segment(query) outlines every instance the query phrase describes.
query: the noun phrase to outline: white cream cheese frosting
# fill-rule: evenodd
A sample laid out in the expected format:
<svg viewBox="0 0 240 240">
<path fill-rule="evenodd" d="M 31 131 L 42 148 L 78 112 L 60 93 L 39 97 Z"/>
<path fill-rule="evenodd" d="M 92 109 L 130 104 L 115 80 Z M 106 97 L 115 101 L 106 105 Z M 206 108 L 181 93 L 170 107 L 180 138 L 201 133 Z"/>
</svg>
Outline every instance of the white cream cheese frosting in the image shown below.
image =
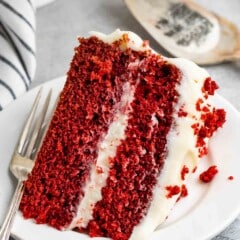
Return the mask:
<svg viewBox="0 0 240 240">
<path fill-rule="evenodd" d="M 120 145 L 121 141 L 125 139 L 125 130 L 127 126 L 128 120 L 128 114 L 131 109 L 130 104 L 133 100 L 134 90 L 130 84 L 131 83 L 126 82 L 123 86 L 123 94 L 120 101 L 116 106 L 117 112 L 115 115 L 114 120 L 109 126 L 108 132 L 103 139 L 99 142 L 98 147 L 98 155 L 97 159 L 96 164 L 92 166 L 90 177 L 85 187 L 84 192 L 84 196 L 79 205 L 77 213 L 72 222 L 68 228 L 72 229 L 73 228 L 78 227 L 82 228 L 87 227 L 88 222 L 93 219 L 92 215 L 93 209 L 95 204 L 102 199 L 101 190 L 105 186 L 109 171 L 111 166 L 110 161 L 116 154 L 117 147 Z M 129 109 L 123 113 L 122 108 Z"/>
</svg>

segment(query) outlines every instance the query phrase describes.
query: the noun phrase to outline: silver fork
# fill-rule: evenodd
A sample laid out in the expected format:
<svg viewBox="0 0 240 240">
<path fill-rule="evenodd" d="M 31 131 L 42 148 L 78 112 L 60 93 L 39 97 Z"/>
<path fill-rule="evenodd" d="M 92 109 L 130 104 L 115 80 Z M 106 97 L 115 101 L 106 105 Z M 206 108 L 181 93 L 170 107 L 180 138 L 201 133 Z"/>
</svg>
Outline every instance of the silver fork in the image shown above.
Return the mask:
<svg viewBox="0 0 240 240">
<path fill-rule="evenodd" d="M 40 146 L 46 127 L 45 121 L 50 102 L 52 91 L 50 90 L 44 102 L 41 110 L 37 111 L 39 104 L 42 92 L 42 87 L 38 93 L 35 99 L 31 110 L 23 128 L 22 132 L 12 158 L 10 165 L 10 170 L 17 180 L 17 186 L 16 188 L 6 216 L 2 226 L 0 230 L 0 240 L 8 240 L 10 236 L 10 233 L 14 217 L 15 216 L 20 203 L 21 198 L 24 190 L 23 182 L 26 180 L 28 175 L 31 171 L 34 165 L 34 160 L 37 152 Z M 40 115 L 36 116 L 38 111 Z"/>
</svg>

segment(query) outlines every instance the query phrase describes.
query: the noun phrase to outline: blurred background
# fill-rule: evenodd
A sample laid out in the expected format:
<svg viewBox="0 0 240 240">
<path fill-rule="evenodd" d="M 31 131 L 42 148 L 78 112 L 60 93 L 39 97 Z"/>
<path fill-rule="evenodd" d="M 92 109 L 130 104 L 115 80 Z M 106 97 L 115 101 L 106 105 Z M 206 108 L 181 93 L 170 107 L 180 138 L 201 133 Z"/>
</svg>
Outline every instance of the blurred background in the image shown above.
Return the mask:
<svg viewBox="0 0 240 240">
<path fill-rule="evenodd" d="M 50 4 L 37 9 L 37 69 L 35 79 L 31 87 L 33 87 L 41 83 L 66 74 L 72 57 L 74 47 L 78 44 L 77 39 L 78 36 L 88 36 L 89 31 L 95 30 L 105 33 L 110 33 L 117 28 L 133 31 L 139 35 L 144 39 L 149 39 L 151 47 L 166 56 L 169 56 L 137 21 L 131 14 L 122 0 L 56 0 Z M 206 67 L 212 77 L 217 81 L 220 86 L 220 93 L 231 102 L 240 110 L 240 94 L 232 89 L 240 89 L 240 63 L 225 63 Z M 197 0 L 195 1 L 232 21 L 240 27 L 240 0 L 233 0 L 230 1 L 224 0 L 213 1 L 209 0 Z"/>
</svg>

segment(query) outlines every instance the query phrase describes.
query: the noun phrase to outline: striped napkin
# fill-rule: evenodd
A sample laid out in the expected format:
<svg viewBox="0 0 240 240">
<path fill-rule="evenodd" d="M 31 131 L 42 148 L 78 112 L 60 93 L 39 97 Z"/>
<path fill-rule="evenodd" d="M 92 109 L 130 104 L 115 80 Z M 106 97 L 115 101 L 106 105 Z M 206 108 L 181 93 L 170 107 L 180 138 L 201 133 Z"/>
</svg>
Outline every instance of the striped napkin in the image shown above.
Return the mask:
<svg viewBox="0 0 240 240">
<path fill-rule="evenodd" d="M 29 89 L 29 86 L 33 79 L 36 67 L 35 46 L 35 9 L 32 0 L 0 0 L 0 111 L 12 101 Z"/>
</svg>

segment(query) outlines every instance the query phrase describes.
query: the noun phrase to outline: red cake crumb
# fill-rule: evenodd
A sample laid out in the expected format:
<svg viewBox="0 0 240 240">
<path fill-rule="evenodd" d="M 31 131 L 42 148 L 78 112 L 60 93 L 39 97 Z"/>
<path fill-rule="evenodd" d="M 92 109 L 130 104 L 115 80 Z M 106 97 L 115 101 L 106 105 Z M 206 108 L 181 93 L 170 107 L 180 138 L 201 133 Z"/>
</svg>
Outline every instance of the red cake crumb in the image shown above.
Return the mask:
<svg viewBox="0 0 240 240">
<path fill-rule="evenodd" d="M 195 173 L 197 169 L 197 166 L 193 168 L 192 173 Z"/>
<path fill-rule="evenodd" d="M 199 151 L 199 157 L 202 157 L 208 153 L 207 145 L 206 144 L 205 139 L 211 138 L 212 136 L 218 128 L 222 127 L 224 123 L 226 120 L 226 112 L 222 109 L 217 109 L 213 108 L 210 112 L 209 108 L 207 112 L 205 112 L 201 113 L 201 119 L 203 122 L 203 126 L 198 123 L 193 124 L 192 127 L 194 131 L 194 134 L 197 135 L 197 140 L 196 147 L 198 147 Z"/>
<path fill-rule="evenodd" d="M 218 172 L 217 166 L 214 165 L 210 167 L 205 171 L 200 174 L 199 178 L 202 182 L 207 183 L 211 182 Z"/>
<path fill-rule="evenodd" d="M 185 111 L 184 112 L 184 107 L 183 106 L 179 109 L 178 113 L 178 117 L 185 117 L 189 114 Z"/>
<path fill-rule="evenodd" d="M 175 185 L 173 186 L 167 186 L 166 189 L 168 192 L 169 193 L 165 196 L 168 198 L 170 198 L 174 196 L 174 195 L 178 195 L 181 191 L 182 190 L 179 186 Z"/>
<path fill-rule="evenodd" d="M 208 147 L 207 149 L 206 139 L 211 138 L 212 136 L 218 128 L 222 127 L 226 120 L 226 112 L 222 109 L 215 109 L 217 108 L 210 109 L 210 108 L 209 104 L 205 104 L 203 98 L 202 100 L 201 98 L 197 100 L 196 105 L 195 107 L 197 111 L 201 112 L 201 119 L 203 122 L 203 124 L 199 124 L 199 122 L 194 123 L 192 126 L 195 135 L 197 135 L 197 139 L 196 146 L 198 149 L 199 153 L 199 157 L 202 157 L 208 153 Z M 209 94 L 210 95 L 214 95 L 215 90 L 219 88 L 218 87 L 215 81 L 213 81 L 210 77 L 205 79 L 202 89 L 202 91 L 205 95 L 206 100 L 207 99 Z"/>
<path fill-rule="evenodd" d="M 185 165 L 184 165 L 181 171 L 181 179 L 184 180 L 185 180 L 186 173 L 187 175 L 189 172 L 189 168 Z"/>
<path fill-rule="evenodd" d="M 234 177 L 233 176 L 229 176 L 228 179 L 229 180 L 234 180 Z"/>
<path fill-rule="evenodd" d="M 181 193 L 180 197 L 183 198 L 188 196 L 188 190 L 185 184 L 183 184 L 181 189 Z"/>
<path fill-rule="evenodd" d="M 202 88 L 202 92 L 207 94 L 205 96 L 207 99 L 208 95 L 214 95 L 215 91 L 219 88 L 217 84 L 214 80 L 209 77 L 205 79 L 204 84 Z"/>
<path fill-rule="evenodd" d="M 96 169 L 97 173 L 100 174 L 104 173 L 103 169 L 101 167 L 97 166 Z"/>
<path fill-rule="evenodd" d="M 201 106 L 204 102 L 203 99 L 199 98 L 197 102 L 196 103 L 196 109 L 197 111 L 201 111 Z"/>
<path fill-rule="evenodd" d="M 142 44 L 142 47 L 146 47 L 149 46 L 149 41 L 148 40 L 144 40 Z"/>
<path fill-rule="evenodd" d="M 187 197 L 188 195 L 188 190 L 185 184 L 184 183 L 181 187 L 181 193 L 177 200 L 177 202 L 181 200 L 183 198 Z"/>
</svg>

